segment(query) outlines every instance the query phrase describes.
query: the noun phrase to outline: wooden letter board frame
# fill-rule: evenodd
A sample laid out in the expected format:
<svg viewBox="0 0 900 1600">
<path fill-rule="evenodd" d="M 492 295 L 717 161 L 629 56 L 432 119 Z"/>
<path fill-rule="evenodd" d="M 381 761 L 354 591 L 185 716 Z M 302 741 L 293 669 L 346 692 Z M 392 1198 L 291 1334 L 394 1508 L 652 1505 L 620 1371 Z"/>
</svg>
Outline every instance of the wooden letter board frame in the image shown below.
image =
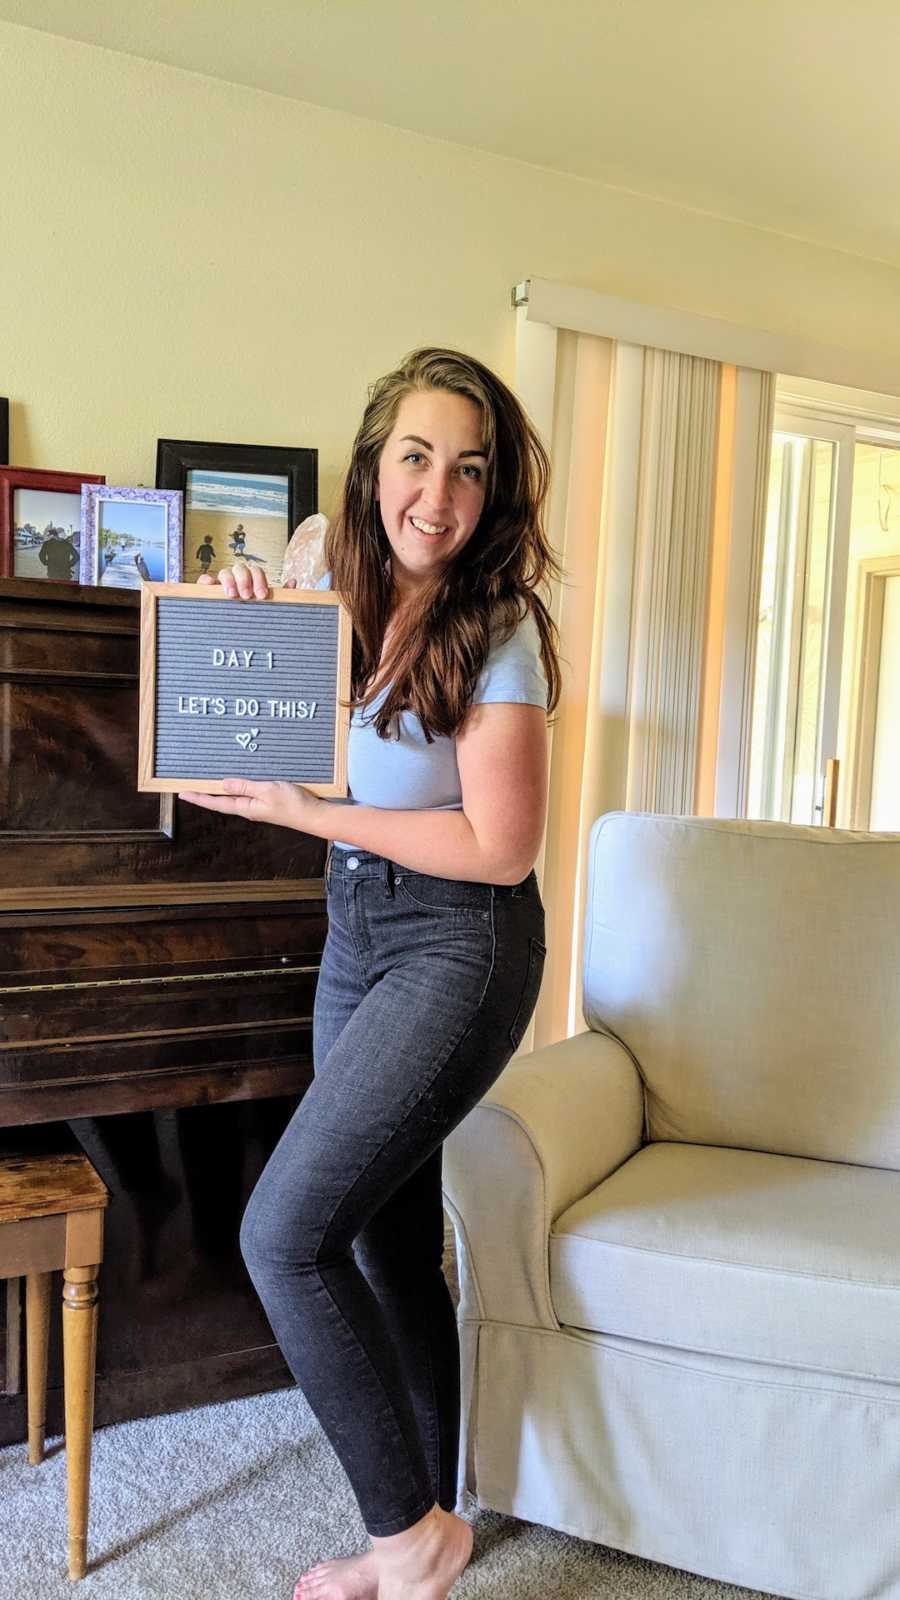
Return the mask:
<svg viewBox="0 0 900 1600">
<path fill-rule="evenodd" d="M 229 599 L 217 585 L 145 582 L 141 592 L 140 711 L 138 778 L 139 791 L 173 793 L 183 789 L 220 795 L 225 792 L 223 781 L 210 778 L 194 778 L 189 774 L 160 777 L 155 773 L 157 682 L 157 627 L 159 599 L 170 599 L 216 604 Z M 349 700 L 351 669 L 352 631 L 350 612 L 334 591 L 274 589 L 266 600 L 238 601 L 258 613 L 274 605 L 297 604 L 338 608 L 338 623 L 333 772 L 330 780 L 302 783 L 311 792 L 326 797 L 347 796 L 347 746 L 351 708 L 339 702 Z M 266 781 L 264 772 L 257 781 Z"/>
</svg>

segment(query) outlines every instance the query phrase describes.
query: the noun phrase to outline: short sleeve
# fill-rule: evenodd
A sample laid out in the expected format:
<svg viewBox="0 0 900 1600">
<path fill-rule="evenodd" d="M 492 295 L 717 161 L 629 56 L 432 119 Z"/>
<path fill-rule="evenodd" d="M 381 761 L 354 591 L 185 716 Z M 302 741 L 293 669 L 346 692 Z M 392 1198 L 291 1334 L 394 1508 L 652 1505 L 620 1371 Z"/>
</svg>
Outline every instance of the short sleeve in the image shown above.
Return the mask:
<svg viewBox="0 0 900 1600">
<path fill-rule="evenodd" d="M 548 686 L 540 651 L 540 635 L 533 613 L 529 611 L 509 639 L 492 647 L 478 680 L 472 703 L 514 703 L 547 706 Z"/>
</svg>

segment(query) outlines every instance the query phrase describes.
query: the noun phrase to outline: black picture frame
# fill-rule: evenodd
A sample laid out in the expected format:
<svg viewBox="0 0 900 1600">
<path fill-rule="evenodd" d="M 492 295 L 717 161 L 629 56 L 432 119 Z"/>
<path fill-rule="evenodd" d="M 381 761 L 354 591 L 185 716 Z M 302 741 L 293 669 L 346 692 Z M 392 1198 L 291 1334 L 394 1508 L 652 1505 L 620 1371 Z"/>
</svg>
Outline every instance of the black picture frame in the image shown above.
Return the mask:
<svg viewBox="0 0 900 1600">
<path fill-rule="evenodd" d="M 192 470 L 282 476 L 288 479 L 288 519 L 287 543 L 300 522 L 318 510 L 318 450 L 314 447 L 269 446 L 253 444 L 208 442 L 160 438 L 157 443 L 156 488 L 181 490 L 183 496 L 184 518 L 184 539 L 188 539 L 188 473 Z M 182 571 L 187 570 L 187 549 L 183 553 Z"/>
<path fill-rule="evenodd" d="M 0 465 L 9 465 L 9 399 L 0 397 Z"/>
</svg>

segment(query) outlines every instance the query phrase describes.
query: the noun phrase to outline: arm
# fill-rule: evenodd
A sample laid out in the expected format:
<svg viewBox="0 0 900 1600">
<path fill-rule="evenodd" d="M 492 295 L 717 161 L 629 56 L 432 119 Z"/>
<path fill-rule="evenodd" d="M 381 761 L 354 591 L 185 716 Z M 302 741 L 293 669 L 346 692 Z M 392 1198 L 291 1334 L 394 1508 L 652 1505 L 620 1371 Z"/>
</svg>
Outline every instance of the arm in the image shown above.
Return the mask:
<svg viewBox="0 0 900 1600">
<path fill-rule="evenodd" d="M 549 1241 L 555 1219 L 617 1169 L 642 1146 L 643 1088 L 638 1069 L 619 1041 L 595 1032 L 585 1032 L 512 1061 L 485 1096 L 445 1142 L 443 1168 L 444 1197 L 462 1244 L 467 1273 L 461 1275 L 463 1318 L 557 1328 L 550 1295 L 548 1264 Z"/>
<path fill-rule="evenodd" d="M 395 810 L 369 806 L 336 806 L 326 801 L 320 819 L 308 831 L 380 854 L 413 870 L 455 879 L 512 884 L 520 882 L 530 871 L 539 849 L 545 823 L 547 775 L 546 712 L 538 706 L 498 703 L 473 706 L 457 739 L 457 757 L 462 789 L 463 811 Z"/>
<path fill-rule="evenodd" d="M 391 809 L 360 805 L 344 806 L 314 795 L 299 785 L 228 778 L 225 796 L 181 792 L 178 797 L 205 808 L 290 827 L 327 840 L 338 840 L 384 856 L 414 871 L 463 880 L 514 885 L 527 876 L 537 855 L 545 824 L 547 775 L 546 712 L 538 706 L 497 703 L 473 706 L 456 742 L 463 798 L 463 811 Z"/>
<path fill-rule="evenodd" d="M 463 880 L 512 884 L 521 882 L 536 861 L 545 826 L 547 786 L 546 712 L 543 706 L 496 701 L 473 705 L 455 741 L 462 796 L 462 811 L 391 809 L 361 805 L 345 806 L 311 794 L 300 785 L 226 778 L 226 795 L 216 796 L 184 791 L 178 797 L 202 807 L 294 829 L 331 841 L 336 839 L 405 865 L 409 870 Z M 265 598 L 269 587 L 263 573 L 236 566 L 219 574 L 228 597 Z M 215 581 L 201 576 L 200 583 Z"/>
</svg>

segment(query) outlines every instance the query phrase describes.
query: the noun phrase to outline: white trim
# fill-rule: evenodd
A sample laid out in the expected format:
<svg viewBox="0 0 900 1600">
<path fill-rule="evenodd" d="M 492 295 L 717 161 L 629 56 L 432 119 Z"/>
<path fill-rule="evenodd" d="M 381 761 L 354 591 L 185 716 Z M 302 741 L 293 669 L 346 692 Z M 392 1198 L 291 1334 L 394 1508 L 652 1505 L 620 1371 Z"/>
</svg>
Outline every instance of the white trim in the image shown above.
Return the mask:
<svg viewBox="0 0 900 1600">
<path fill-rule="evenodd" d="M 779 384 L 777 389 L 775 431 L 796 431 L 795 422 L 799 420 L 802 427 L 810 426 L 819 432 L 819 437 L 841 437 L 848 433 L 855 442 L 871 443 L 891 448 L 900 446 L 900 415 L 894 416 L 841 402 L 833 402 L 792 395 Z M 843 429 L 842 435 L 826 432 L 833 425 Z M 788 418 L 788 426 L 782 430 L 778 418 Z"/>
<path fill-rule="evenodd" d="M 841 773 L 844 784 L 850 783 L 850 796 L 843 801 L 849 819 L 842 825 L 854 830 L 868 831 L 871 827 L 871 797 L 874 772 L 875 741 L 878 713 L 879 671 L 883 645 L 884 608 L 887 577 L 900 576 L 900 557 L 891 555 L 866 558 L 859 562 L 857 619 L 847 747 L 846 777 Z"/>
<path fill-rule="evenodd" d="M 832 401 L 814 399 L 788 391 L 778 382 L 776 398 L 776 412 L 788 412 L 808 420 L 835 421 L 868 432 L 895 437 L 900 433 L 900 416 L 893 416 L 886 411 L 877 412 L 865 407 L 849 404 L 840 400 Z"/>
<path fill-rule="evenodd" d="M 783 335 L 675 309 L 653 306 L 539 278 L 530 278 L 513 289 L 518 317 L 560 328 L 611 338 L 624 343 L 651 346 L 772 372 L 823 381 L 886 394 L 900 394 L 900 371 L 897 362 L 874 353 L 841 348 L 791 335 Z"/>
<path fill-rule="evenodd" d="M 826 598 L 827 616 L 827 654 L 821 665 L 823 681 L 820 685 L 821 725 L 814 799 L 816 822 L 824 823 L 826 761 L 839 756 L 838 743 L 840 700 L 848 589 L 854 464 L 854 434 L 849 428 L 846 443 L 838 441 L 837 464 L 834 480 L 831 536 Z"/>
<path fill-rule="evenodd" d="M 820 721 L 814 780 L 814 815 L 809 821 L 816 826 L 823 821 L 827 759 L 837 756 L 847 600 L 855 444 L 860 435 L 846 408 L 822 408 L 810 402 L 788 403 L 777 400 L 773 432 L 831 442 L 837 446 L 835 467 L 831 489 L 829 548 L 823 623 L 827 651 L 820 663 L 819 703 Z M 791 795 L 784 820 L 790 821 L 793 804 Z"/>
<path fill-rule="evenodd" d="M 783 404 L 818 414 L 834 415 L 855 425 L 896 430 L 900 425 L 900 394 L 880 394 L 856 388 L 823 383 L 790 375 L 779 375 L 776 387 L 776 407 Z"/>
<path fill-rule="evenodd" d="M 792 404 L 785 404 L 776 399 L 773 428 L 773 433 L 782 433 L 833 442 L 852 448 L 855 441 L 855 428 L 852 422 L 843 420 L 834 413 L 824 415 L 814 409 Z"/>
<path fill-rule="evenodd" d="M 871 444 L 890 449 L 900 448 L 900 428 L 894 428 L 890 429 L 870 427 L 860 424 L 856 429 L 856 443 Z"/>
</svg>

